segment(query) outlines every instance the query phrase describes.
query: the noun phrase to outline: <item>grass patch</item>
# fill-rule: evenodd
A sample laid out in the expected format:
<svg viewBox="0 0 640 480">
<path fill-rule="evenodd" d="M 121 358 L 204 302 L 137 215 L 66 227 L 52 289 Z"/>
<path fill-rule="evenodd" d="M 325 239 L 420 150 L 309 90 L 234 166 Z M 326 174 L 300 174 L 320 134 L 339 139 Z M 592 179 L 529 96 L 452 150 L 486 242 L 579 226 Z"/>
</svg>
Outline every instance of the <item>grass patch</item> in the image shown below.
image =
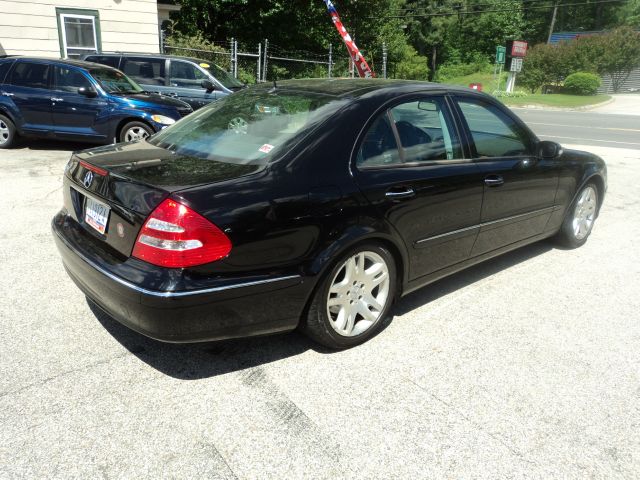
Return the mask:
<svg viewBox="0 0 640 480">
<path fill-rule="evenodd" d="M 506 105 L 511 106 L 535 105 L 562 108 L 573 108 L 592 105 L 604 102 L 611 98 L 609 95 L 603 95 L 585 96 L 562 94 L 529 94 L 525 97 L 519 98 L 510 98 L 504 97 L 499 99 Z M 490 94 L 498 89 L 498 77 L 494 77 L 493 73 L 478 72 L 470 75 L 455 77 L 441 81 L 446 84 L 467 86 L 472 83 L 481 83 L 483 87 L 483 91 Z M 500 84 L 500 90 L 504 90 L 506 86 L 507 72 L 503 72 Z"/>
<path fill-rule="evenodd" d="M 498 90 L 498 83 L 497 74 L 494 80 L 493 73 L 487 73 L 480 72 L 469 75 L 451 78 L 442 81 L 441 83 L 453 85 L 459 85 L 468 86 L 472 83 L 482 83 L 483 91 L 487 93 L 491 93 L 496 90 Z M 502 90 L 506 85 L 507 74 L 503 72 L 500 84 Z"/>
<path fill-rule="evenodd" d="M 572 108 L 592 105 L 604 102 L 611 98 L 609 95 L 600 94 L 602 95 L 585 96 L 562 94 L 530 94 L 526 97 L 520 98 L 503 98 L 499 99 L 506 105 L 511 106 L 535 105 L 556 107 L 563 108 Z"/>
</svg>

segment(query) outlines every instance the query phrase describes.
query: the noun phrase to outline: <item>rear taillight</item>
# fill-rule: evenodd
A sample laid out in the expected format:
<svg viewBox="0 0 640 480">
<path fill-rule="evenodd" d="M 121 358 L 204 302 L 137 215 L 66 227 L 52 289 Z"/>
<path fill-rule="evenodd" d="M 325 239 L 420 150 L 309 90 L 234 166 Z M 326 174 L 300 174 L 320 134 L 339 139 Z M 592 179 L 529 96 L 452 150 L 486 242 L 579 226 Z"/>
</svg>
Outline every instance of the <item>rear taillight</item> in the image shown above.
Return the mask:
<svg viewBox="0 0 640 480">
<path fill-rule="evenodd" d="M 166 199 L 151 214 L 143 226 L 139 234 L 132 253 L 134 257 L 155 265 L 172 268 L 181 268 L 205 264 L 227 257 L 232 247 L 231 241 L 218 227 L 202 216 L 186 206 L 174 200 Z"/>
</svg>

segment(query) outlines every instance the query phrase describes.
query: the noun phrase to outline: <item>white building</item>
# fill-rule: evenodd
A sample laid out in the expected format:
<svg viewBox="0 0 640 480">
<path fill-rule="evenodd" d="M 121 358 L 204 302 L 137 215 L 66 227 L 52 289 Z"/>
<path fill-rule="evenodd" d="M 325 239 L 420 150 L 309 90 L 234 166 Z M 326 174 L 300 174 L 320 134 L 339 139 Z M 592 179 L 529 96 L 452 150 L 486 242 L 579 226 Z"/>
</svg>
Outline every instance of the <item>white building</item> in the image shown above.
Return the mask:
<svg viewBox="0 0 640 480">
<path fill-rule="evenodd" d="M 160 44 L 159 23 L 167 18 L 169 11 L 178 8 L 165 1 L 145 0 L 0 0 L 0 55 L 24 55 L 54 57 L 75 58 L 87 53 L 114 51 L 125 51 L 159 53 Z"/>
</svg>

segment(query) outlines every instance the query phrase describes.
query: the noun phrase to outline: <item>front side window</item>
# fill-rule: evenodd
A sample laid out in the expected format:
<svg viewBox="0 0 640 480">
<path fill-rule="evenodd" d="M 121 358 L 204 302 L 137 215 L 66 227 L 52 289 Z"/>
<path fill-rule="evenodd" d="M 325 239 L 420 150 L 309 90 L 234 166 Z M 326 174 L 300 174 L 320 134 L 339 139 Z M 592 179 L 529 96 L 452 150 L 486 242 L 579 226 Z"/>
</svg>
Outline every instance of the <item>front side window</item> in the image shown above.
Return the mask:
<svg viewBox="0 0 640 480">
<path fill-rule="evenodd" d="M 9 83 L 13 85 L 23 87 L 44 89 L 48 88 L 48 83 L 50 65 L 46 64 L 25 62 L 17 62 L 11 76 Z"/>
<path fill-rule="evenodd" d="M 450 160 L 463 158 L 462 151 L 456 132 L 443 99 L 439 98 L 426 98 L 404 103 L 389 110 L 394 121 L 404 156 L 404 163 L 410 163 L 437 160 Z"/>
<path fill-rule="evenodd" d="M 63 66 L 56 66 L 54 69 L 54 90 L 72 93 L 78 93 L 78 88 L 88 88 L 92 86 L 90 82 L 81 71 L 74 68 Z"/>
<path fill-rule="evenodd" d="M 123 72 L 134 80 L 145 85 L 156 85 L 160 86 L 165 84 L 165 59 L 159 58 L 135 57 L 128 57 L 123 59 L 123 64 L 121 68 Z"/>
<path fill-rule="evenodd" d="M 61 47 L 61 54 L 63 58 L 79 58 L 83 55 L 100 52 L 100 40 L 99 17 L 98 12 L 94 10 L 86 10 L 64 9 L 58 8 L 57 10 L 59 35 Z"/>
<path fill-rule="evenodd" d="M 172 60 L 170 67 L 170 86 L 194 89 L 202 90 L 201 81 L 209 78 L 205 74 L 195 67 L 193 64 L 181 61 Z"/>
<path fill-rule="evenodd" d="M 531 141 L 528 134 L 511 118 L 498 107 L 491 104 L 469 99 L 459 99 L 458 103 L 469 128 L 475 147 L 477 157 L 506 157 L 530 155 L 532 150 Z"/>
<path fill-rule="evenodd" d="M 231 90 L 237 90 L 245 86 L 243 83 L 224 70 L 218 66 L 214 64 L 210 64 L 206 62 L 201 62 L 200 66 L 204 68 L 218 81 L 225 87 Z"/>
<path fill-rule="evenodd" d="M 285 91 L 271 91 L 265 90 L 242 91 L 225 97 L 193 113 L 174 125 L 162 130 L 150 139 L 149 143 L 182 155 L 235 164 L 263 165 L 281 153 L 289 151 L 293 146 L 347 103 L 347 101 L 331 96 L 301 92 Z"/>
</svg>

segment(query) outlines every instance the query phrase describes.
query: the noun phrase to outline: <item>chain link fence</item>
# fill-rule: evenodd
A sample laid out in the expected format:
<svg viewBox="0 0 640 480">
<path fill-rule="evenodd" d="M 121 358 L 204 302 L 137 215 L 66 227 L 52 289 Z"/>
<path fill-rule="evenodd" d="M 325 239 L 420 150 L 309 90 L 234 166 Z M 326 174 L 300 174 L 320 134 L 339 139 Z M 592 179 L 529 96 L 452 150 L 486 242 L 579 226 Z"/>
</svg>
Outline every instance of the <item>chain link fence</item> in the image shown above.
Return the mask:
<svg viewBox="0 0 640 480">
<path fill-rule="evenodd" d="M 192 57 L 213 62 L 245 83 L 251 83 L 300 78 L 356 77 L 351 60 L 343 47 L 339 49 L 337 55 L 332 46 L 323 54 L 285 48 L 265 40 L 256 45 L 242 43 L 235 39 L 224 42 L 212 42 L 211 49 L 199 49 L 163 44 L 163 53 L 180 56 Z M 386 78 L 387 64 L 386 48 L 384 44 L 372 53 L 371 66 L 377 77 Z M 363 52 L 366 59 L 368 52 Z"/>
</svg>

